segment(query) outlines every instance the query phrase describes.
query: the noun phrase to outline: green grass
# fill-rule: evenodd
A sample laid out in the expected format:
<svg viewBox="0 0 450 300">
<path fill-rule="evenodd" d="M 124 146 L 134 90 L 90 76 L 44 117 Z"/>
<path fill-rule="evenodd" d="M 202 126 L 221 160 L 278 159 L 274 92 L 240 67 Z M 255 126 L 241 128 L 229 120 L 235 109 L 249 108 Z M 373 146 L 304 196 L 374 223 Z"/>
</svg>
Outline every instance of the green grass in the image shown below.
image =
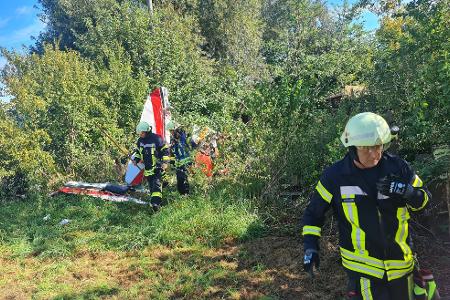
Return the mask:
<svg viewBox="0 0 450 300">
<path fill-rule="evenodd" d="M 226 199 L 224 195 L 212 193 L 206 197 L 199 194 L 184 197 L 168 192 L 169 203 L 156 214 L 149 207 L 130 203 L 112 203 L 85 196 L 38 197 L 24 201 L 6 202 L 0 204 L 0 263 L 2 270 L 0 277 L 0 298 L 67 299 L 135 299 L 144 297 L 148 299 L 189 298 L 203 299 L 218 297 L 233 298 L 233 293 L 245 279 L 240 275 L 235 264 L 222 263 L 221 255 L 214 253 L 214 249 L 234 241 L 246 240 L 259 235 L 264 231 L 262 222 L 250 201 Z M 67 225 L 59 225 L 62 218 L 71 220 Z"/>
<path fill-rule="evenodd" d="M 176 245 L 180 246 L 199 245 L 217 246 L 228 239 L 243 239 L 259 234 L 263 228 L 260 219 L 249 203 L 244 201 L 226 201 L 222 199 L 202 198 L 201 196 L 179 197 L 172 195 L 172 202 L 155 215 L 148 206 L 123 203 L 111 203 L 89 197 L 79 196 L 60 196 L 52 198 L 43 198 L 32 201 L 25 201 L 0 204 L 0 247 L 14 257 L 37 256 L 43 258 L 67 257 L 81 251 L 129 251 L 139 249 L 149 245 Z M 70 223 L 66 225 L 58 225 L 62 219 L 69 219 Z M 43 219 L 49 215 L 48 221 Z"/>
</svg>

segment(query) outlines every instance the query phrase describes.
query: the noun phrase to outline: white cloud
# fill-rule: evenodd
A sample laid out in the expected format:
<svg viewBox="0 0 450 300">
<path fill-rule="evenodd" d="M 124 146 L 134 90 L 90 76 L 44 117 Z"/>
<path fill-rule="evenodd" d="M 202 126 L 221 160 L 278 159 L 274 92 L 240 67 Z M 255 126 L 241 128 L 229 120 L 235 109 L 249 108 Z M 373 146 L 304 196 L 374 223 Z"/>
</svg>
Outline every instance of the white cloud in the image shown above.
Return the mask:
<svg viewBox="0 0 450 300">
<path fill-rule="evenodd" d="M 32 13 L 33 9 L 33 7 L 31 6 L 22 6 L 16 9 L 16 13 L 19 15 L 26 15 Z"/>
<path fill-rule="evenodd" d="M 17 48 L 24 44 L 28 45 L 32 43 L 31 36 L 37 37 L 41 31 L 45 28 L 46 25 L 39 18 L 35 18 L 33 23 L 25 27 L 16 30 L 11 33 L 6 35 L 0 36 L 0 46 L 8 48 Z"/>
</svg>

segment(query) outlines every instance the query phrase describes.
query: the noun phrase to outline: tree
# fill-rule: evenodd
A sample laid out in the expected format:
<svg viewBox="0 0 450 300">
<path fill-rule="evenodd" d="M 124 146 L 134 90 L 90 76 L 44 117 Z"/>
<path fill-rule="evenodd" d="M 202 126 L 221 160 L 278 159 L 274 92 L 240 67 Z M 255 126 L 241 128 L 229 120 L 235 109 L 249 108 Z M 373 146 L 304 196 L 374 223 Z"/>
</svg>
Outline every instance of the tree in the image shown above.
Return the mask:
<svg viewBox="0 0 450 300">
<path fill-rule="evenodd" d="M 198 16 L 202 34 L 205 38 L 205 43 L 203 47 L 208 54 L 222 64 L 231 66 L 237 73 L 239 78 L 251 85 L 258 80 L 266 78 L 265 69 L 265 64 L 261 54 L 262 42 L 262 30 L 263 24 L 261 16 L 261 0 L 201 0 L 199 3 L 199 12 Z"/>
<path fill-rule="evenodd" d="M 17 195 L 18 194 L 23 195 L 31 190 L 37 192 L 45 190 L 48 184 L 48 180 L 56 173 L 54 161 L 50 154 L 44 150 L 49 146 L 50 139 L 44 130 L 39 129 L 35 130 L 28 130 L 20 127 L 9 115 L 10 105 L 1 105 L 0 111 L 0 198 L 5 198 Z"/>
<path fill-rule="evenodd" d="M 343 89 L 345 85 L 363 84 L 371 68 L 371 44 L 361 26 L 353 23 L 353 16 L 349 7 L 343 6 L 336 16 L 331 13 L 325 4 L 320 1 L 303 0 L 299 1 L 286 0 L 266 1 L 264 7 L 264 16 L 266 23 L 264 35 L 265 44 L 264 55 L 271 66 L 273 73 L 278 76 L 288 75 L 295 80 L 301 79 L 304 87 L 309 87 L 313 99 L 319 100 Z"/>
<path fill-rule="evenodd" d="M 449 21 L 450 13 L 448 0 L 438 1 L 423 0 L 410 2 L 404 9 L 403 13 L 390 17 L 385 17 L 380 28 L 377 33 L 377 48 L 374 73 L 371 82 L 376 95 L 379 107 L 391 113 L 394 121 L 401 123 L 403 150 L 412 160 L 416 153 L 430 153 L 433 145 L 450 143 L 449 122 L 450 109 L 449 102 L 450 88 L 448 84 L 450 77 L 449 61 L 450 45 L 448 37 L 450 36 Z"/>
<path fill-rule="evenodd" d="M 91 64 L 73 51 L 62 52 L 49 46 L 45 46 L 43 55 L 36 54 L 23 56 L 13 53 L 4 52 L 12 67 L 5 70 L 2 78 L 13 98 L 10 104 L 14 113 L 14 122 L 25 132 L 40 132 L 47 138 L 45 146 L 41 149 L 49 153 L 64 174 L 71 174 L 76 177 L 93 178 L 111 178 L 111 172 L 113 163 L 112 156 L 118 152 L 108 148 L 100 132 L 95 125 L 100 124 L 113 132 L 117 130 L 114 109 L 107 107 L 106 102 L 114 96 L 106 94 L 101 89 L 102 80 L 97 76 Z"/>
</svg>

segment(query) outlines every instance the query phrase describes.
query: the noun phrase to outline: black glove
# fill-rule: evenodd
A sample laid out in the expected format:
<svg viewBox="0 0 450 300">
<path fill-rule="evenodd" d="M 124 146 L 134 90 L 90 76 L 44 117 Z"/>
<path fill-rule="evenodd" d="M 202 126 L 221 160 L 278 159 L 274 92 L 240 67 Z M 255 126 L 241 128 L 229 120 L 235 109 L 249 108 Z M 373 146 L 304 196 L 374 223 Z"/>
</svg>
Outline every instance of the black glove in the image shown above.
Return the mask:
<svg viewBox="0 0 450 300">
<path fill-rule="evenodd" d="M 414 189 L 412 185 L 406 182 L 398 176 L 391 174 L 384 177 L 379 180 L 376 185 L 378 191 L 382 194 L 386 196 L 400 196 L 404 198 L 408 198 L 414 194 Z"/>
<path fill-rule="evenodd" d="M 312 274 L 313 269 L 313 265 L 315 265 L 316 270 L 317 269 L 319 268 L 320 260 L 318 251 L 314 249 L 306 249 L 305 251 L 303 264 L 304 270 L 304 271 L 308 272 Z"/>
</svg>

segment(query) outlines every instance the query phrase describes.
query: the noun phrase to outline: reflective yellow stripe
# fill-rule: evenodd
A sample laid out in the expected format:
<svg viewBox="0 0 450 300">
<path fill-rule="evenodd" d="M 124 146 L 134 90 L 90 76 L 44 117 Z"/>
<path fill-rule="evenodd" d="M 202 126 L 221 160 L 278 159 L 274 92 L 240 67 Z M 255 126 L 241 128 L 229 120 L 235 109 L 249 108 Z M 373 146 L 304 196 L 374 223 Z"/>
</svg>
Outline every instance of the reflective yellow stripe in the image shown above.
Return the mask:
<svg viewBox="0 0 450 300">
<path fill-rule="evenodd" d="M 357 208 L 355 202 L 343 202 L 342 204 L 345 215 L 352 228 L 351 236 L 353 247 L 356 253 L 363 255 L 365 254 L 368 255 L 368 251 L 365 248 L 365 232 L 360 228 Z"/>
<path fill-rule="evenodd" d="M 412 254 L 405 256 L 405 260 L 386 260 L 384 261 L 385 267 L 386 270 L 399 269 L 403 269 L 407 268 L 409 269 L 413 263 L 414 262 Z"/>
<path fill-rule="evenodd" d="M 151 150 L 152 166 L 153 168 L 156 164 L 156 159 L 155 152 L 155 148 L 152 147 Z"/>
<path fill-rule="evenodd" d="M 312 226 L 306 225 L 303 228 L 302 236 L 303 235 L 315 235 L 320 237 L 321 235 L 321 228 L 316 226 Z"/>
<path fill-rule="evenodd" d="M 151 195 L 151 197 L 162 197 L 162 193 L 160 192 L 152 192 Z"/>
<path fill-rule="evenodd" d="M 412 184 L 413 187 L 421 187 L 423 186 L 423 182 L 422 181 L 419 177 L 420 176 L 415 175 L 415 177 Z"/>
<path fill-rule="evenodd" d="M 433 280 L 428 282 L 428 299 L 433 299 L 435 293 L 437 288 L 436 282 Z"/>
<path fill-rule="evenodd" d="M 170 157 L 168 156 L 163 156 L 162 159 L 164 161 L 170 161 Z"/>
<path fill-rule="evenodd" d="M 371 283 L 369 279 L 362 277 L 361 276 L 360 281 L 361 293 L 363 300 L 373 300 L 373 298 L 371 290 Z"/>
<path fill-rule="evenodd" d="M 405 256 L 406 257 L 410 255 L 411 254 L 411 250 L 406 241 L 408 234 L 408 221 L 410 217 L 408 210 L 406 207 L 401 207 L 397 209 L 397 214 L 398 226 L 397 231 L 395 236 L 395 240 L 402 250 Z"/>
<path fill-rule="evenodd" d="M 381 279 L 385 276 L 384 275 L 385 271 L 374 267 L 368 266 L 368 265 L 355 262 L 346 260 L 347 259 L 342 259 L 342 265 L 346 268 L 350 270 L 364 274 L 365 274 Z"/>
<path fill-rule="evenodd" d="M 423 288 L 422 288 L 416 284 L 414 287 L 414 294 L 417 296 L 426 295 L 426 290 Z"/>
<path fill-rule="evenodd" d="M 385 261 L 366 255 L 361 255 L 357 253 L 348 250 L 341 247 L 340 250 L 341 256 L 345 259 L 352 260 L 382 269 L 389 270 L 396 269 L 401 269 L 410 268 L 413 263 L 413 258 L 412 254 L 408 255 L 405 260 L 385 260 Z"/>
<path fill-rule="evenodd" d="M 412 263 L 410 267 L 406 269 L 398 270 L 389 270 L 385 273 L 387 273 L 387 280 L 389 281 L 403 277 L 413 271 L 414 264 Z"/>
<path fill-rule="evenodd" d="M 414 294 L 414 285 L 413 274 L 411 274 L 408 278 L 408 300 L 413 300 L 415 299 Z"/>
<path fill-rule="evenodd" d="M 316 187 L 316 189 L 323 199 L 328 203 L 330 203 L 333 196 L 332 195 L 322 184 L 320 181 L 319 181 Z"/>
<path fill-rule="evenodd" d="M 416 208 L 409 206 L 410 207 L 412 211 L 417 211 L 423 209 L 425 207 L 429 200 L 428 194 L 424 191 L 426 190 L 420 189 L 424 194 L 424 200 L 422 204 L 419 208 Z"/>
<path fill-rule="evenodd" d="M 385 265 L 383 261 L 376 258 L 371 257 L 367 255 L 360 255 L 343 248 L 340 248 L 341 256 L 346 259 L 350 260 L 354 260 L 363 263 L 367 264 L 371 266 L 383 269 L 385 268 Z"/>
<path fill-rule="evenodd" d="M 165 143 L 161 148 L 161 150 L 167 149 L 168 147 Z"/>
<path fill-rule="evenodd" d="M 418 208 L 411 207 L 409 206 L 411 209 L 411 210 L 416 211 L 423 209 L 425 207 L 429 200 L 428 194 L 424 191 L 426 190 L 420 189 L 423 191 L 424 195 L 424 200 L 421 206 Z M 420 179 L 418 175 L 415 175 L 412 185 L 412 186 L 417 188 L 418 187 L 423 187 L 423 183 L 421 179 Z"/>
<path fill-rule="evenodd" d="M 144 176 L 147 176 L 145 177 L 149 176 L 154 175 L 154 169 L 150 169 L 152 170 L 145 170 L 144 172 Z"/>
</svg>

